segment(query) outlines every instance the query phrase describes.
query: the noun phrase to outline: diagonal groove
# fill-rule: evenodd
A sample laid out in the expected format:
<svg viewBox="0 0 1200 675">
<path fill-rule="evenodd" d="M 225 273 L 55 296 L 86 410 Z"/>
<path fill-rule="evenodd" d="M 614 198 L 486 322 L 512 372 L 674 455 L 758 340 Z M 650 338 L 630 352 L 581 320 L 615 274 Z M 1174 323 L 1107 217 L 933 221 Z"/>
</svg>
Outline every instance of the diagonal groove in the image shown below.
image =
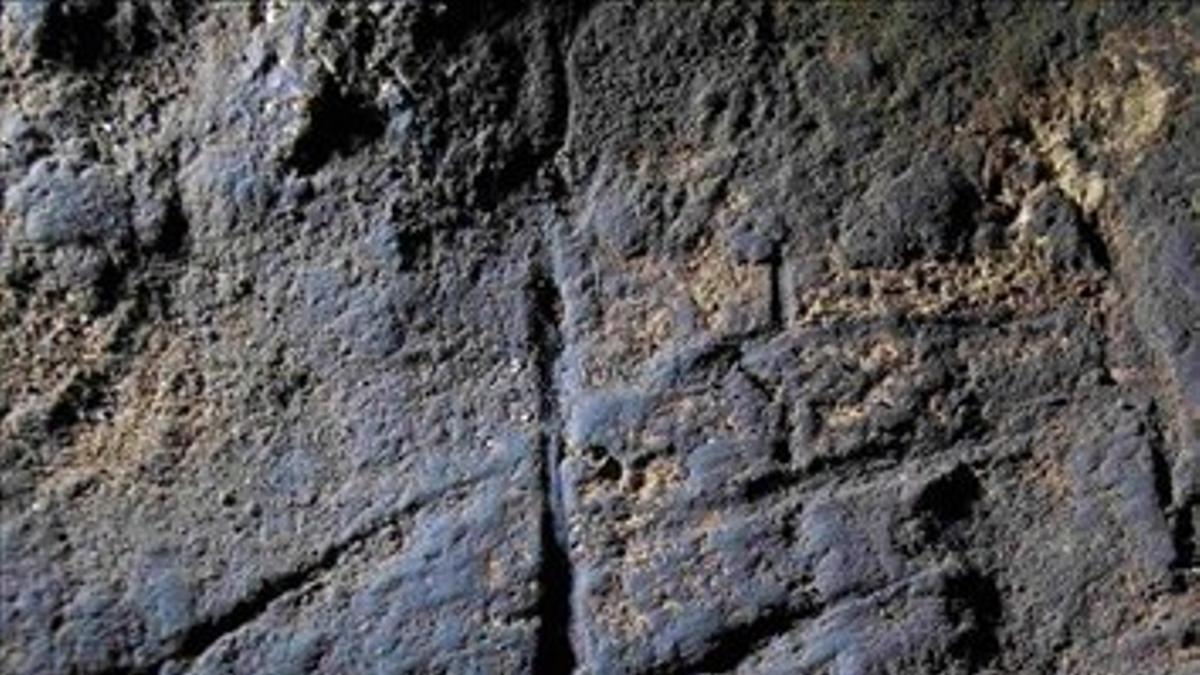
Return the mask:
<svg viewBox="0 0 1200 675">
<path fill-rule="evenodd" d="M 255 590 L 239 600 L 226 610 L 188 628 L 177 641 L 177 647 L 169 653 L 149 663 L 137 667 L 118 668 L 102 671 L 102 675 L 147 675 L 158 672 L 170 661 L 191 661 L 201 657 L 226 636 L 233 634 L 260 618 L 279 600 L 305 587 L 339 566 L 350 553 L 361 544 L 381 533 L 389 530 L 405 517 L 411 514 L 410 507 L 375 525 L 351 536 L 327 549 L 319 556 L 293 569 L 262 580 Z"/>
<path fill-rule="evenodd" d="M 146 675 L 159 672 L 171 661 L 194 661 L 202 657 L 226 636 L 234 634 L 259 619 L 281 600 L 318 582 L 322 577 L 351 560 L 364 545 L 377 538 L 391 535 L 401 523 L 414 517 L 419 511 L 496 473 L 494 467 L 489 467 L 477 474 L 415 496 L 403 506 L 389 513 L 373 519 L 341 540 L 331 545 L 317 556 L 293 568 L 262 580 L 255 590 L 233 603 L 229 608 L 189 627 L 175 642 L 177 646 L 169 652 L 145 664 L 112 668 L 99 671 L 99 675 Z"/>
</svg>

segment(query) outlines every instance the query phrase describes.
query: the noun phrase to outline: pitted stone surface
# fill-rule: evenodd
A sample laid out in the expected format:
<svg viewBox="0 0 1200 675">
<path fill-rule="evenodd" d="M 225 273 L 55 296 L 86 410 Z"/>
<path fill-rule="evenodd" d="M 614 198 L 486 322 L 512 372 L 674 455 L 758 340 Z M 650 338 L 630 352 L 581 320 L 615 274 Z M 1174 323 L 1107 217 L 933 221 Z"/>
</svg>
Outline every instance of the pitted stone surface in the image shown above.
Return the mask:
<svg viewBox="0 0 1200 675">
<path fill-rule="evenodd" d="M 0 4 L 0 672 L 101 674 L 414 673 L 682 674 L 1191 673 L 1200 669 L 1200 228 L 1200 13 L 1191 3 L 873 2 L 542 0 L 350 1 L 26 0 Z"/>
</svg>

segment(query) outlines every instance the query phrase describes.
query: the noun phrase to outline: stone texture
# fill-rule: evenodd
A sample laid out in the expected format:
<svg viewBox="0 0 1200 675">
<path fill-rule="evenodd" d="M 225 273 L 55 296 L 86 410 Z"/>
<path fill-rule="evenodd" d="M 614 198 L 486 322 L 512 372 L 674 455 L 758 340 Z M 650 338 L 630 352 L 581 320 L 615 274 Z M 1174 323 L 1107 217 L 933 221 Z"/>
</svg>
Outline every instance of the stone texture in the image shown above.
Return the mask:
<svg viewBox="0 0 1200 675">
<path fill-rule="evenodd" d="M 1200 670 L 1200 368 L 1200 12 L 1189 3 L 399 0 L 384 2 L 113 0 L 30 0 L 0 4 L 0 671 L 13 674 L 487 673 L 1192 673 Z"/>
</svg>

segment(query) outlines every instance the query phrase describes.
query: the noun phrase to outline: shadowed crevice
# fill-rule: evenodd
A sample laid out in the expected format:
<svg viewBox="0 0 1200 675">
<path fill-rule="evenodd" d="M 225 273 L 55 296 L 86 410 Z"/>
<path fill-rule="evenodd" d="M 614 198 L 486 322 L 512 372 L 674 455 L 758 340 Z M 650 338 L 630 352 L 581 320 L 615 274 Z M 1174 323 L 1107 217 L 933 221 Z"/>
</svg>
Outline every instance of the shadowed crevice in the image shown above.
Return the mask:
<svg viewBox="0 0 1200 675">
<path fill-rule="evenodd" d="M 950 580 L 947 586 L 947 601 L 953 614 L 971 627 L 962 634 L 951 648 L 951 653 L 963 661 L 971 672 L 980 672 L 997 659 L 1001 652 L 999 633 L 1003 618 L 1003 605 L 1000 592 L 994 579 L 975 570 L 970 570 Z"/>
<path fill-rule="evenodd" d="M 386 129 L 385 116 L 363 97 L 355 93 L 344 93 L 331 79 L 327 79 L 315 101 L 308 122 L 295 142 L 294 149 L 284 163 L 302 175 L 314 174 L 337 156 L 349 156 L 380 138 Z"/>
<path fill-rule="evenodd" d="M 540 259 L 531 266 L 528 289 L 528 338 L 536 365 L 540 424 L 542 513 L 540 527 L 541 563 L 539 578 L 540 593 L 537 610 L 540 623 L 533 672 L 554 675 L 572 673 L 577 663 L 571 640 L 573 579 L 559 466 L 563 451 L 556 370 L 562 350 L 562 301 L 555 280 Z"/>
</svg>

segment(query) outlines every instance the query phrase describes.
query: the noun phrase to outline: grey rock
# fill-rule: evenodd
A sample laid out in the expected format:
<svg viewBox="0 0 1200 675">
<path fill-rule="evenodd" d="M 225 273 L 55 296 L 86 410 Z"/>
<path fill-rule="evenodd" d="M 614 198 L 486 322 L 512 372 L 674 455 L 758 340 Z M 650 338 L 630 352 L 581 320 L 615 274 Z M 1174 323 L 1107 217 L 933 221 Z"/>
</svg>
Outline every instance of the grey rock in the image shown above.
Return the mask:
<svg viewBox="0 0 1200 675">
<path fill-rule="evenodd" d="M 129 221 L 127 199 L 123 185 L 109 168 L 97 165 L 89 165 L 52 158 L 37 161 L 29 170 L 25 177 L 5 191 L 5 203 L 23 223 L 23 238 L 28 242 L 49 248 L 69 244 L 86 244 L 101 245 L 115 242 L 128 235 Z"/>
<path fill-rule="evenodd" d="M 1196 229 L 1196 8 L 1177 3 L 505 2 L 222 2 L 53 0 L 0 4 L 0 665 L 4 673 L 583 673 L 1189 673 L 1197 668 L 1197 529 L 1200 525 L 1200 229 Z"/>
</svg>

